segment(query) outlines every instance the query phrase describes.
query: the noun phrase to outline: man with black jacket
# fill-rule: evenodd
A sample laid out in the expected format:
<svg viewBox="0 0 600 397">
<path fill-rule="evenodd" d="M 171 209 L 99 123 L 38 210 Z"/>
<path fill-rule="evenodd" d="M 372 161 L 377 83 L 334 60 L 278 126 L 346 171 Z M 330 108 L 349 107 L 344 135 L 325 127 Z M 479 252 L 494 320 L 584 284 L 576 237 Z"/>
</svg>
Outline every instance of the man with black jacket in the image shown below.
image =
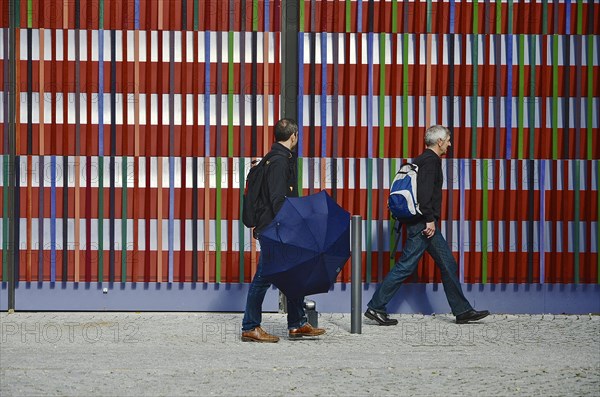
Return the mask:
<svg viewBox="0 0 600 397">
<path fill-rule="evenodd" d="M 457 264 L 446 241 L 436 226 L 441 214 L 443 174 L 441 166 L 441 156 L 445 155 L 451 144 L 451 138 L 450 131 L 445 127 L 437 125 L 429 128 L 426 132 L 425 138 L 426 150 L 412 162 L 419 167 L 417 179 L 417 199 L 422 216 L 407 224 L 407 230 L 408 238 L 400 259 L 388 274 L 374 294 L 364 315 L 382 325 L 395 325 L 399 321 L 388 317 L 386 306 L 398 290 L 402 282 L 416 270 L 418 263 L 425 251 L 432 256 L 440 270 L 444 290 L 453 314 L 459 324 L 479 320 L 490 314 L 487 310 L 481 311 L 475 311 L 463 294 L 457 275 Z"/>
<path fill-rule="evenodd" d="M 260 241 L 260 233 L 274 218 L 283 204 L 286 197 L 297 197 L 297 171 L 296 167 L 297 157 L 294 150 L 298 142 L 298 127 L 295 121 L 290 119 L 280 119 L 275 126 L 275 139 L 270 152 L 264 157 L 269 157 L 266 167 L 266 175 L 262 185 L 261 195 L 267 207 L 262 214 L 258 214 L 258 223 L 254 230 L 254 236 Z M 271 284 L 262 277 L 262 255 L 260 255 L 257 269 L 248 292 L 247 301 L 242 326 L 242 341 L 264 342 L 277 343 L 279 338 L 266 332 L 260 325 L 262 317 L 262 304 L 266 293 Z M 303 305 L 304 299 L 293 299 L 287 298 L 287 308 L 288 334 L 290 338 L 321 335 L 325 333 L 325 329 L 313 328 L 307 321 Z"/>
</svg>

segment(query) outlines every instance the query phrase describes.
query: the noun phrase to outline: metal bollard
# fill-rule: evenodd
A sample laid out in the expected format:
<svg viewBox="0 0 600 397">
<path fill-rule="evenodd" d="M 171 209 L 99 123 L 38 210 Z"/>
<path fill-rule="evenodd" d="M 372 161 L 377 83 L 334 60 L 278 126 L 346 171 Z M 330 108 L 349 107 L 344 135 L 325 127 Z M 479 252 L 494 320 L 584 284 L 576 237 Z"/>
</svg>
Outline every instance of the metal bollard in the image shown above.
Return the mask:
<svg viewBox="0 0 600 397">
<path fill-rule="evenodd" d="M 361 287 L 362 265 L 362 217 L 358 215 L 353 215 L 351 222 L 351 247 L 352 251 L 351 260 L 352 264 L 351 285 L 351 333 L 355 333 L 362 334 L 362 321 L 362 291 Z"/>
<path fill-rule="evenodd" d="M 311 300 L 305 300 L 304 303 L 305 312 L 307 319 L 308 323 L 312 326 L 316 328 L 318 327 L 318 313 L 316 309 L 316 302 Z"/>
</svg>

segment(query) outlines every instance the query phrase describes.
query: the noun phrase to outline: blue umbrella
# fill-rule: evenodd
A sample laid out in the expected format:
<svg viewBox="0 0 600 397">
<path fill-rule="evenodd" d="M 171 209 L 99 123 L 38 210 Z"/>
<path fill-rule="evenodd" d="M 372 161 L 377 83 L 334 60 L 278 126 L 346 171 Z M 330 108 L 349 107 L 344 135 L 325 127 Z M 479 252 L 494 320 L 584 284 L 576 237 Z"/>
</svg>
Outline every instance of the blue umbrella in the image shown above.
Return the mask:
<svg viewBox="0 0 600 397">
<path fill-rule="evenodd" d="M 304 296 L 328 291 L 350 256 L 350 214 L 338 205 L 324 190 L 320 193 L 300 198 L 287 198 L 273 221 L 260 233 L 261 251 L 263 266 L 263 276 L 273 283 L 289 298 L 299 298 Z"/>
</svg>

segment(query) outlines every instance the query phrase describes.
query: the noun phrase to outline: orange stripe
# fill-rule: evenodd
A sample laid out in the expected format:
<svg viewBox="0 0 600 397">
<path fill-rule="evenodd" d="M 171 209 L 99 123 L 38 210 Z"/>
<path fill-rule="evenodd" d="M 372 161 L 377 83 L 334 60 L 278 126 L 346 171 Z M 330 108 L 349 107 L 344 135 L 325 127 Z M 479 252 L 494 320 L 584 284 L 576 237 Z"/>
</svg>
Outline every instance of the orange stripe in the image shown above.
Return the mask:
<svg viewBox="0 0 600 397">
<path fill-rule="evenodd" d="M 69 22 L 68 19 L 69 14 L 68 11 L 68 4 L 70 0 L 63 0 L 63 29 L 67 29 L 69 28 L 68 23 Z"/>
<path fill-rule="evenodd" d="M 158 29 L 161 30 L 163 29 L 163 0 L 158 0 Z M 159 62 L 162 62 L 162 60 L 159 60 Z"/>
</svg>

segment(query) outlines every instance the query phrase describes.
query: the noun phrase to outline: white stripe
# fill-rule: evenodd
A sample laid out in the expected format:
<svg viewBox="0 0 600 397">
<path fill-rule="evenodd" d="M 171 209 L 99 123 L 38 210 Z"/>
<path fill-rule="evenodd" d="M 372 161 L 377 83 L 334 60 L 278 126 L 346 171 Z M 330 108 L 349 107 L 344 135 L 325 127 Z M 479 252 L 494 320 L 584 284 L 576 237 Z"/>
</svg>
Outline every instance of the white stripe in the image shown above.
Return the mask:
<svg viewBox="0 0 600 397">
<path fill-rule="evenodd" d="M 512 38 L 512 57 L 514 66 L 519 64 L 519 35 L 489 35 L 489 60 L 485 60 L 485 35 L 481 33 L 477 35 L 478 65 L 507 65 L 507 41 Z M 205 63 L 205 34 L 209 34 L 211 50 L 209 62 L 217 62 L 217 32 L 197 32 L 187 32 L 187 52 L 185 58 L 186 62 L 193 62 L 194 46 L 198 45 L 199 57 L 198 62 Z M 350 33 L 350 54 L 345 55 L 346 41 L 346 34 L 338 34 L 339 55 L 338 60 L 341 64 L 357 64 L 356 41 L 359 34 L 362 46 L 362 63 L 367 64 L 367 41 L 368 33 Z M 61 61 L 64 57 L 64 29 L 54 29 L 55 41 L 50 40 L 53 29 L 44 29 L 45 38 L 44 59 L 48 61 L 57 60 Z M 386 33 L 384 37 L 385 43 L 385 64 L 403 65 L 403 33 Z M 454 64 L 461 65 L 463 50 L 467 66 L 472 64 L 472 53 L 474 49 L 474 34 L 463 35 L 454 34 L 455 45 Z M 170 31 L 150 31 L 151 49 L 150 61 L 158 62 L 158 33 L 162 34 L 163 46 L 163 62 L 170 62 Z M 92 35 L 91 61 L 98 62 L 98 30 L 80 30 L 80 61 L 87 61 L 87 33 Z M 558 66 L 565 66 L 564 55 L 566 40 L 570 40 L 570 64 L 575 66 L 575 35 L 558 35 Z M 147 35 L 146 30 L 139 30 L 139 62 L 148 62 L 146 51 Z M 67 59 L 75 62 L 75 30 L 69 28 L 66 32 L 68 39 Z M 431 34 L 432 42 L 431 65 L 440 65 L 438 50 L 440 34 Z M 123 31 L 115 30 L 116 61 L 123 62 Z M 32 29 L 32 61 L 39 61 L 39 39 L 40 29 Z M 111 30 L 103 30 L 104 40 L 104 62 L 111 62 Z M 414 57 L 417 34 L 413 33 L 408 35 L 408 65 L 416 64 Z M 175 62 L 182 62 L 184 58 L 182 52 L 182 32 L 175 30 Z M 27 29 L 20 29 L 20 60 L 27 61 Z M 127 62 L 134 62 L 134 32 L 130 30 L 127 33 Z M 269 32 L 268 62 L 273 63 L 275 59 L 275 45 L 278 32 Z M 373 65 L 379 65 L 380 33 L 373 33 Z M 234 63 L 240 63 L 240 32 L 233 32 Z M 426 62 L 426 34 L 419 34 L 420 52 L 419 64 L 423 66 Z M 443 45 L 442 64 L 449 65 L 448 53 L 450 34 L 442 34 Z M 222 37 L 221 56 L 224 63 L 229 61 L 227 32 L 221 32 Z M 524 44 L 524 65 L 532 65 L 530 57 L 531 35 L 527 35 Z M 304 33 L 304 64 L 310 64 L 310 34 Z M 543 41 L 543 35 L 535 35 L 536 46 L 535 55 L 536 64 L 540 63 L 542 56 L 541 46 Z M 328 49 L 333 48 L 333 33 L 327 33 L 327 64 L 333 64 L 333 52 Z M 546 65 L 552 65 L 553 49 L 553 41 L 555 36 L 551 35 L 547 43 L 547 54 Z M 320 46 L 322 34 L 315 34 L 316 54 L 315 64 L 322 64 Z M 588 35 L 582 35 L 582 65 L 588 65 L 587 50 Z M 495 60 L 495 36 L 500 36 L 501 60 Z M 593 66 L 600 66 L 600 57 L 597 51 L 593 51 Z M 264 63 L 264 53 L 260 47 L 256 57 L 259 63 Z M 391 60 L 392 40 L 397 49 L 397 59 Z M 252 51 L 245 51 L 245 63 L 252 63 Z M 257 32 L 257 43 L 264 43 L 265 32 Z M 0 32 L 0 59 L 3 59 L 3 32 Z M 247 46 L 251 43 L 252 32 L 244 32 Z M 56 59 L 51 59 L 53 41 L 56 45 Z M 598 36 L 592 36 L 593 48 L 597 48 Z"/>
<path fill-rule="evenodd" d="M 569 56 L 569 63 L 572 67 L 576 64 L 575 51 L 576 50 L 575 43 L 575 34 L 569 35 L 561 35 L 557 36 L 551 35 L 547 43 L 547 56 L 546 65 L 553 65 L 553 59 L 554 53 L 553 49 L 554 45 L 554 40 L 558 40 L 558 66 L 565 66 L 566 62 L 564 57 L 567 44 L 567 40 L 569 40 L 570 49 Z M 600 66 L 598 50 L 596 51 L 598 44 L 599 37 L 595 35 L 592 36 L 593 44 L 592 58 L 593 62 L 593 66 Z M 581 53 L 582 65 L 588 65 L 587 52 L 587 48 L 589 36 L 584 35 L 581 45 Z"/>
<path fill-rule="evenodd" d="M 193 108 L 197 107 L 199 122 L 204 123 L 204 95 L 200 94 L 195 98 L 187 93 L 186 114 L 182 114 L 182 94 L 173 94 L 176 109 L 174 125 L 193 125 Z M 367 127 L 367 104 L 368 96 L 361 96 L 361 115 L 356 114 L 356 96 L 339 96 L 337 101 L 338 125 L 344 127 L 345 113 L 345 101 L 349 99 L 350 117 L 350 127 L 356 126 L 358 117 L 362 127 Z M 127 125 L 135 125 L 135 98 L 133 93 L 117 93 L 115 101 L 116 125 L 123 125 L 123 107 L 127 105 L 128 111 Z M 64 124 L 63 116 L 64 92 L 53 93 L 45 92 L 44 123 L 50 124 L 52 120 L 52 102 L 56 102 L 56 124 Z M 471 104 L 474 97 L 454 97 L 454 120 L 468 128 L 471 127 Z M 91 108 L 91 120 L 88 121 L 87 109 L 88 93 L 80 93 L 80 123 L 97 125 L 99 105 L 97 92 L 90 94 Z M 384 96 L 384 127 L 391 127 L 391 101 L 395 99 L 397 108 L 396 127 L 402 127 L 403 97 L 399 95 L 393 98 L 389 96 Z M 415 100 L 420 101 L 419 116 L 419 127 L 425 127 L 425 97 L 417 97 L 409 96 L 408 101 L 408 127 L 415 127 Z M 76 121 L 76 97 L 74 93 L 68 92 L 67 124 L 74 125 Z M 243 97 L 237 94 L 232 96 L 235 103 L 244 102 L 245 119 L 250 121 L 252 108 L 249 94 Z M 150 94 L 151 125 L 158 125 L 158 94 Z M 146 115 L 147 95 L 142 93 L 138 98 L 140 104 L 139 125 L 147 125 Z M 104 124 L 110 124 L 112 116 L 110 103 L 112 94 L 104 92 Z M 35 91 L 32 95 L 32 123 L 39 124 L 39 93 Z M 169 94 L 162 94 L 163 119 L 162 125 L 170 125 L 169 101 Z M 326 95 L 327 126 L 332 126 L 332 113 L 336 107 L 332 95 Z M 274 118 L 274 102 L 279 99 L 279 95 L 269 94 L 268 99 L 268 125 L 272 125 Z M 483 128 L 484 97 L 477 97 L 477 128 Z M 372 118 L 374 128 L 379 126 L 379 96 L 372 96 L 373 113 Z M 257 125 L 264 126 L 263 95 L 258 95 L 257 100 Z M 221 97 L 222 104 L 220 118 L 222 125 L 227 125 L 229 117 L 226 94 Z M 581 114 L 579 118 L 581 129 L 587 129 L 587 113 L 586 98 L 581 98 Z M 216 107 L 217 95 L 210 95 L 210 125 L 216 125 L 218 115 L 213 111 Z M 513 130 L 517 130 L 518 97 L 512 97 L 512 108 L 511 121 Z M 430 99 L 431 109 L 431 123 L 437 123 L 438 105 L 438 97 L 433 95 Z M 506 128 L 506 97 L 501 97 L 500 102 L 500 128 Z M 442 124 L 448 124 L 449 97 L 442 97 Z M 528 104 L 529 98 L 525 96 L 523 107 L 523 128 L 530 128 Z M 316 94 L 315 99 L 315 126 L 321 126 L 320 108 L 321 94 Z M 309 125 L 310 95 L 304 95 L 304 125 Z M 541 98 L 535 98 L 535 128 L 540 128 Z M 552 128 L 552 98 L 547 98 L 546 128 Z M 558 128 L 563 128 L 565 124 L 563 118 L 564 98 L 559 98 L 558 115 Z M 570 114 L 570 127 L 575 128 L 575 106 L 576 98 L 569 98 Z M 240 126 L 239 106 L 234 106 L 231 117 L 233 126 Z M 495 106 L 490 105 L 488 111 L 488 128 L 494 128 Z M 27 124 L 28 106 L 20 106 L 20 123 Z M 598 115 L 594 111 L 592 128 L 600 128 Z M 463 105 L 463 98 L 466 102 L 465 117 L 461 122 L 461 109 Z M 27 92 L 21 92 L 21 104 L 27 104 Z M 597 107 L 600 98 L 593 98 L 593 107 Z M 0 112 L 0 121 L 4 121 L 3 108 Z M 0 92 L 0 105 L 3 101 L 3 96 Z"/>
<path fill-rule="evenodd" d="M 509 246 L 504 241 L 506 221 L 497 222 L 489 221 L 487 225 L 488 232 L 487 253 L 528 252 L 528 222 L 510 221 Z M 465 221 L 462 225 L 457 221 L 452 221 L 452 227 L 454 240 L 448 242 L 453 253 L 459 251 L 458 240 L 459 227 L 464 233 L 464 253 L 474 252 L 481 253 L 483 249 L 482 221 L 475 221 L 475 236 L 471 232 L 471 221 Z M 544 234 L 544 251 L 550 253 L 552 244 L 552 235 L 556 233 L 557 245 L 557 254 L 562 252 L 563 237 L 568 239 L 568 253 L 574 253 L 574 222 L 569 221 L 568 236 L 562 236 L 562 221 L 554 222 L 545 221 Z M 598 225 L 595 221 L 590 223 L 579 222 L 580 233 L 579 253 L 598 253 L 597 238 Z M 90 249 L 97 252 L 99 245 L 98 218 L 80 219 L 79 249 L 86 250 L 88 245 L 86 234 L 88 223 L 91 230 Z M 378 220 L 371 220 L 372 232 L 372 249 L 376 252 L 382 239 L 383 252 L 390 252 L 390 223 L 388 219 L 383 219 L 383 235 L 378 234 Z M 36 250 L 40 249 L 39 232 L 39 219 L 34 217 L 31 221 L 31 249 Z M 64 219 L 56 218 L 56 250 L 64 250 L 63 234 Z M 114 218 L 115 238 L 112 244 L 115 250 L 120 250 L 124 247 L 121 238 L 121 218 Z M 20 224 L 19 246 L 22 251 L 27 250 L 27 219 L 21 217 Z M 67 250 L 75 250 L 74 219 L 70 218 L 67 222 Z M 145 251 L 145 219 L 138 219 L 138 229 L 137 242 L 139 251 Z M 44 250 L 51 250 L 50 219 L 45 217 L 43 238 L 41 245 Z M 134 219 L 127 219 L 127 233 L 125 247 L 127 251 L 133 251 L 134 241 L 133 229 Z M 192 220 L 186 218 L 184 247 L 186 251 L 192 251 Z M 110 249 L 110 219 L 103 219 L 103 246 L 105 250 Z M 227 233 L 228 220 L 221 220 L 221 251 L 227 251 L 229 239 Z M 209 251 L 216 251 L 217 247 L 215 243 L 216 220 L 209 220 L 210 236 L 207 245 Z M 175 218 L 174 223 L 174 250 L 181 251 L 180 218 Z M 197 246 L 199 251 L 203 251 L 205 247 L 204 234 L 205 221 L 199 218 Z M 539 221 L 533 221 L 533 252 L 540 252 Z M 157 251 L 156 238 L 157 219 L 150 219 L 151 251 Z M 232 225 L 234 232 L 231 238 L 233 251 L 239 251 L 238 220 L 232 220 Z M 250 251 L 251 247 L 250 229 L 244 227 L 244 251 Z M 169 220 L 164 218 L 161 223 L 163 236 L 167 236 Z M 441 221 L 440 230 L 445 239 L 447 221 Z M 591 228 L 591 246 L 586 246 L 588 228 Z M 168 250 L 168 238 L 162 240 L 162 251 Z M 496 231 L 499 227 L 498 242 L 498 250 L 495 250 Z M 521 228 L 521 241 L 516 241 L 518 228 Z M 366 234 L 363 234 L 363 250 L 366 250 Z M 367 220 L 363 220 L 363 233 L 366 233 Z M 3 243 L 2 228 L 0 228 L 0 244 Z M 4 222 L 0 218 L 0 225 Z"/>
</svg>

